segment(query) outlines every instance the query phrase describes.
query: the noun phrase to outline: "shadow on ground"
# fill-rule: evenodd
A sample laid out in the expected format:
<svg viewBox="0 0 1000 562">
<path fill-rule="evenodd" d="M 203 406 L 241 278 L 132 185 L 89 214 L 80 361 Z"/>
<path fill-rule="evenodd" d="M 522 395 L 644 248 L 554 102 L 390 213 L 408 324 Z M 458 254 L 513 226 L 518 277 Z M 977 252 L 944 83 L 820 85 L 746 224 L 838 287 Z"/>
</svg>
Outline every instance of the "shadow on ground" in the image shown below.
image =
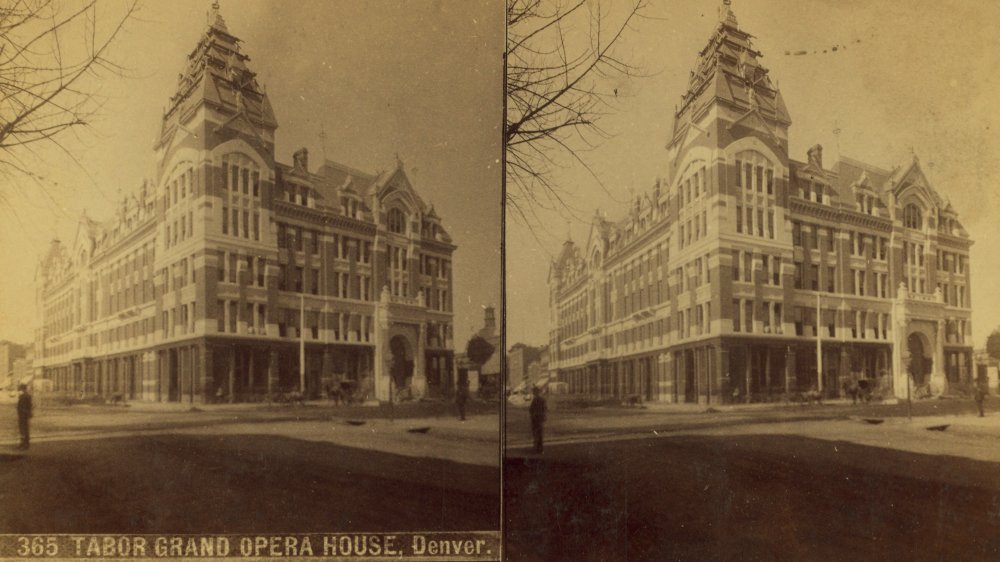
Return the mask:
<svg viewBox="0 0 1000 562">
<path fill-rule="evenodd" d="M 679 437 L 556 446 L 540 456 L 509 454 L 504 464 L 507 555 L 513 560 L 877 560 L 996 560 L 1000 549 L 1000 478 L 996 464 L 960 458 L 925 455 L 794 436 L 755 435 L 735 437 Z"/>
<path fill-rule="evenodd" d="M 499 468 L 472 466 L 431 458 L 416 458 L 281 437 L 256 435 L 212 436 L 155 435 L 109 439 L 38 443 L 23 459 L 0 470 L 0 533 L 202 533 L 447 530 L 479 530 L 499 528 Z"/>
</svg>

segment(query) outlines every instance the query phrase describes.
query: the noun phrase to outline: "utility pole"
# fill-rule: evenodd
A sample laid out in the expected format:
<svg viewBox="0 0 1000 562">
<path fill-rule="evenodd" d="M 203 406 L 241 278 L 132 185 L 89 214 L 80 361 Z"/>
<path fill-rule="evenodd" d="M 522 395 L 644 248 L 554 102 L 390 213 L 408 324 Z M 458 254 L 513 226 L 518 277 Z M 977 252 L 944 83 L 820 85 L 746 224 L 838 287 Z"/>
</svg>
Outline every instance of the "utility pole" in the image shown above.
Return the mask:
<svg viewBox="0 0 1000 562">
<path fill-rule="evenodd" d="M 821 338 L 821 302 L 820 295 L 816 294 L 816 344 L 817 366 L 818 391 L 822 394 L 823 388 L 823 371 Z"/>
<path fill-rule="evenodd" d="M 300 393 L 305 397 L 305 353 L 304 330 L 304 294 L 300 294 L 300 318 L 299 337 L 300 341 L 299 358 L 299 365 Z"/>
</svg>

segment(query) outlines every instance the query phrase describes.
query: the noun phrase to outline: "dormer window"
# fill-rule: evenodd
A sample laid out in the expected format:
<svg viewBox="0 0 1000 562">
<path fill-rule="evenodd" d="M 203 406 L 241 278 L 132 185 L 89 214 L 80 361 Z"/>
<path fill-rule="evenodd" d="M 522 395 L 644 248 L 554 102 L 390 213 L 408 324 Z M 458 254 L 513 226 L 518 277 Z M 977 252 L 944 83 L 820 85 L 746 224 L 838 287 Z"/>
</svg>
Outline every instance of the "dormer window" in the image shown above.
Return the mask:
<svg viewBox="0 0 1000 562">
<path fill-rule="evenodd" d="M 922 230 L 923 226 L 921 209 L 916 205 L 911 203 L 905 206 L 903 219 L 904 227 L 918 230 Z"/>
<path fill-rule="evenodd" d="M 405 234 L 406 228 L 406 216 L 399 208 L 393 208 L 389 210 L 387 218 L 388 228 L 390 232 L 401 234 Z"/>
</svg>

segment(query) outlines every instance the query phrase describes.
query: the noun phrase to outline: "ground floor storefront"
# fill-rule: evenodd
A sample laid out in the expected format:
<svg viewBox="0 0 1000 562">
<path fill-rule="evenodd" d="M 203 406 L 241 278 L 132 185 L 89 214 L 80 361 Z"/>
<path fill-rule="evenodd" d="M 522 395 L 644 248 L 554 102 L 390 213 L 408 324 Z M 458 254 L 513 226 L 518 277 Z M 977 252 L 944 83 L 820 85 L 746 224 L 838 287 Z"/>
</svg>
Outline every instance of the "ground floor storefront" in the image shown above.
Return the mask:
<svg viewBox="0 0 1000 562">
<path fill-rule="evenodd" d="M 950 347 L 943 350 L 944 365 L 935 367 L 931 353 L 911 348 L 906 355 L 905 365 L 900 365 L 910 376 L 894 377 L 893 347 L 890 342 L 824 341 L 817 347 L 815 342 L 739 337 L 720 337 L 694 343 L 610 359 L 593 361 L 577 368 L 559 370 L 559 380 L 568 384 L 570 393 L 597 399 L 613 398 L 631 402 L 652 401 L 675 403 L 742 403 L 796 400 L 813 391 L 825 398 L 843 398 L 860 385 L 869 395 L 886 398 L 905 396 L 907 392 L 916 396 L 964 388 L 972 381 L 971 348 Z"/>
<path fill-rule="evenodd" d="M 165 345 L 138 351 L 77 360 L 65 365 L 44 368 L 44 377 L 53 381 L 53 391 L 75 397 L 99 396 L 109 399 L 167 402 L 249 402 L 295 398 L 312 399 L 328 397 L 355 400 L 375 399 L 375 374 L 380 371 L 392 379 L 392 385 L 397 391 L 394 397 L 409 398 L 404 391 L 418 378 L 424 395 L 433 396 L 443 394 L 453 387 L 454 356 L 451 350 L 422 349 L 421 362 L 401 350 L 390 349 L 384 359 L 386 369 L 376 369 L 376 346 L 361 344 L 329 344 L 308 342 L 302 347 L 296 342 L 265 342 L 248 338 L 200 338 L 173 345 Z"/>
</svg>

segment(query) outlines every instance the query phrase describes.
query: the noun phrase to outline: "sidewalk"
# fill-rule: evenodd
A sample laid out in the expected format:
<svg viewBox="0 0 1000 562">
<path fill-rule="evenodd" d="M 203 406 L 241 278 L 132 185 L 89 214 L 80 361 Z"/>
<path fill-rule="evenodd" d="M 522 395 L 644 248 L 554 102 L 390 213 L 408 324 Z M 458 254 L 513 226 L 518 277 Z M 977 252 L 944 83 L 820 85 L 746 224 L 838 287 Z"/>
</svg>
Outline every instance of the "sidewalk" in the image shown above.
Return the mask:
<svg viewBox="0 0 1000 562">
<path fill-rule="evenodd" d="M 378 413 L 375 408 L 299 406 L 265 406 L 250 404 L 199 405 L 193 411 L 190 404 L 156 404 L 135 402 L 131 407 L 79 407 L 43 409 L 37 412 L 32 425 L 32 445 L 58 441 L 163 434 L 215 435 L 222 434 L 250 434 L 273 435 L 412 456 L 431 457 L 484 466 L 498 466 L 500 453 L 499 414 L 469 415 L 464 423 L 447 411 L 438 416 L 387 418 L 371 416 Z M 13 414 L 3 443 L 13 446 L 19 441 Z M 409 432 L 419 428 L 427 428 L 426 433 Z"/>
<path fill-rule="evenodd" d="M 916 416 L 911 420 L 904 417 L 866 417 L 862 415 L 843 415 L 836 418 L 781 421 L 759 419 L 749 415 L 726 416 L 726 420 L 736 423 L 714 424 L 709 421 L 717 416 L 701 416 L 694 422 L 687 420 L 675 425 L 655 428 L 656 423 L 636 417 L 619 418 L 633 423 L 595 426 L 591 418 L 591 432 L 567 433 L 547 431 L 545 446 L 656 438 L 665 439 L 682 436 L 792 435 L 834 442 L 848 442 L 868 446 L 934 455 L 946 455 L 990 462 L 1000 463 L 1000 413 L 991 412 L 981 418 L 972 414 L 951 414 Z M 508 439 L 505 447 L 515 456 L 532 445 L 528 438 Z M 583 424 L 574 424 L 578 430 Z"/>
</svg>

